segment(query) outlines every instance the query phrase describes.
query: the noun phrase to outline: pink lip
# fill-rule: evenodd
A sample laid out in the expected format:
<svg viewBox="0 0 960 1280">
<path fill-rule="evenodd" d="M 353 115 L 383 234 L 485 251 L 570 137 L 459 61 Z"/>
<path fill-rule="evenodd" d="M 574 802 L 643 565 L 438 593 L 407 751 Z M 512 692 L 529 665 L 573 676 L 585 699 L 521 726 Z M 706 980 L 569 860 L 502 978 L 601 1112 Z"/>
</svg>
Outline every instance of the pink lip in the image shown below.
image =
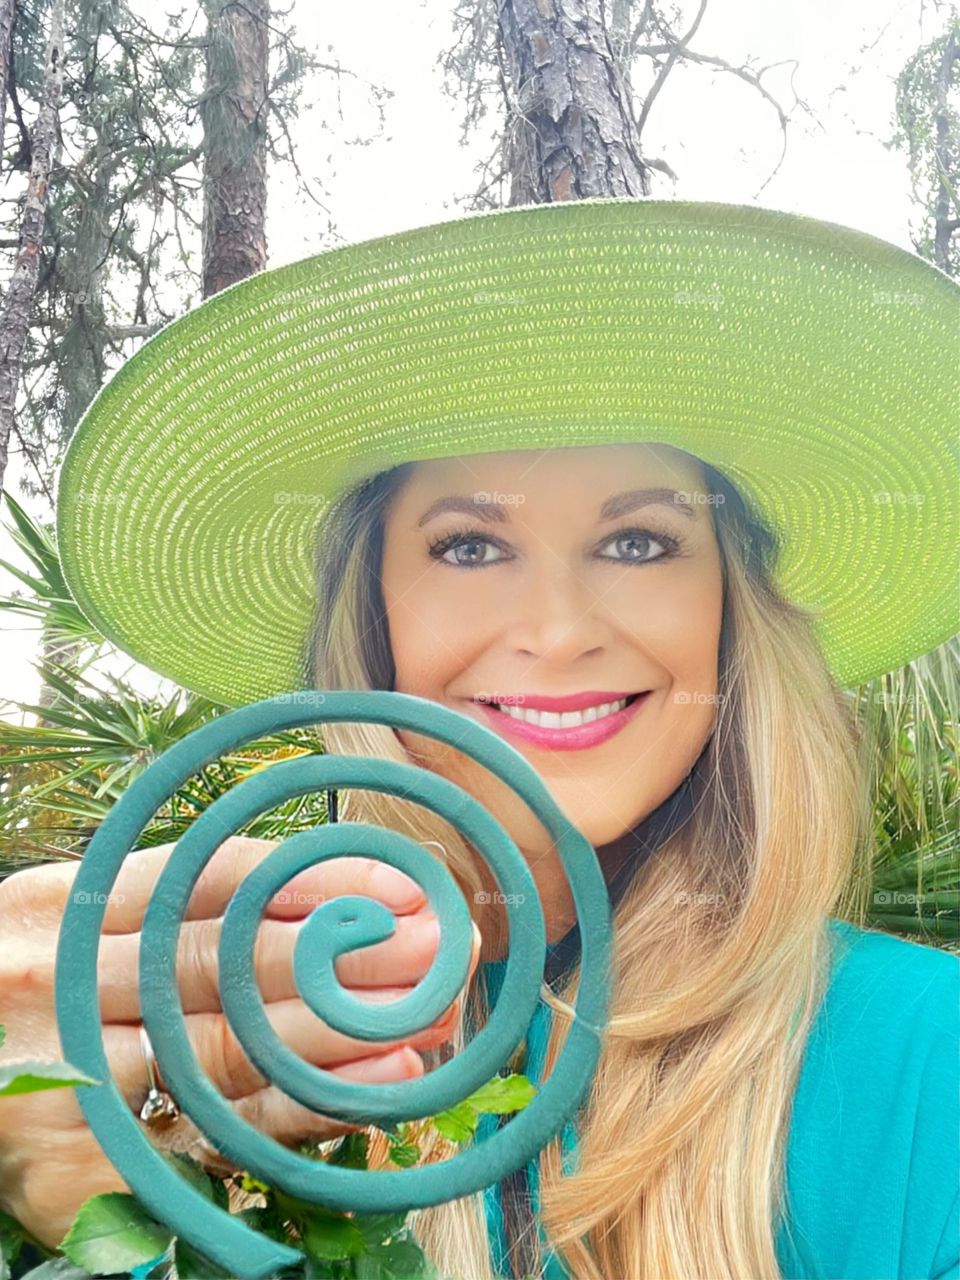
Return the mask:
<svg viewBox="0 0 960 1280">
<path fill-rule="evenodd" d="M 578 711 L 591 707 L 620 700 L 632 695 L 636 690 L 610 692 L 606 691 L 587 691 L 567 696 L 543 696 L 531 694 L 494 695 L 484 701 L 490 702 L 509 703 L 527 708 L 556 713 Z"/>
<path fill-rule="evenodd" d="M 472 704 L 479 707 L 493 729 L 505 737 L 514 737 L 535 745 L 555 750 L 581 750 L 604 742 L 622 730 L 633 717 L 646 703 L 652 691 L 647 691 L 639 695 L 635 701 L 620 711 L 583 725 L 562 729 L 547 729 L 514 718 L 490 704 L 482 702 Z M 613 697 L 605 700 L 612 701 L 618 700 Z M 596 705 L 595 701 L 584 705 Z M 567 710 L 582 709 L 568 707 Z"/>
</svg>

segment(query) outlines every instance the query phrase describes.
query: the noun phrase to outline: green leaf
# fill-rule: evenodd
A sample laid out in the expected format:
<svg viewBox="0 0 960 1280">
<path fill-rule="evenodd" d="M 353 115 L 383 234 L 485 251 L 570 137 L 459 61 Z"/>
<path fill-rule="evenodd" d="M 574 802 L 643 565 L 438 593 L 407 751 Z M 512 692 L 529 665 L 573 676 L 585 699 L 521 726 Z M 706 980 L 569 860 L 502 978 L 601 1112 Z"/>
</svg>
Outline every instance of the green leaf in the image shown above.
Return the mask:
<svg viewBox="0 0 960 1280">
<path fill-rule="evenodd" d="M 431 1119 L 438 1131 L 452 1141 L 463 1142 L 470 1138 L 476 1129 L 480 1113 L 506 1114 L 522 1109 L 535 1097 L 536 1089 L 525 1076 L 515 1073 L 504 1077 L 494 1077 L 472 1095 L 449 1110 L 439 1113 Z"/>
<path fill-rule="evenodd" d="M 335 1166 L 358 1169 L 366 1169 L 368 1164 L 369 1136 L 366 1132 L 361 1131 L 345 1135 L 327 1159 L 327 1163 Z"/>
<path fill-rule="evenodd" d="M 434 1125 L 441 1134 L 452 1141 L 460 1143 L 468 1141 L 475 1131 L 477 1122 L 477 1114 L 463 1104 L 459 1104 L 457 1108 L 439 1114 L 433 1118 Z"/>
<path fill-rule="evenodd" d="M 19 1256 L 23 1240 L 23 1230 L 19 1223 L 12 1217 L 0 1210 L 0 1280 L 10 1280 L 11 1268 Z"/>
<path fill-rule="evenodd" d="M 162 1254 L 158 1256 L 154 1264 L 146 1274 L 145 1280 L 171 1280 L 171 1277 L 177 1277 L 174 1262 L 175 1247 L 178 1239 L 174 1236 Z"/>
<path fill-rule="evenodd" d="M 264 1206 L 251 1206 L 237 1212 L 234 1216 L 261 1234 L 278 1241 L 298 1248 L 298 1242 L 291 1239 L 283 1224 L 271 1208 Z"/>
<path fill-rule="evenodd" d="M 185 1152 L 169 1151 L 159 1153 L 165 1161 L 171 1165 L 191 1186 L 209 1200 L 213 1200 L 213 1194 L 210 1176 L 199 1162 Z"/>
<path fill-rule="evenodd" d="M 49 1089 L 101 1083 L 66 1062 L 47 1063 L 21 1062 L 0 1067 L 0 1097 L 31 1093 Z"/>
<path fill-rule="evenodd" d="M 185 1152 L 171 1152 L 160 1153 L 193 1188 L 224 1211 L 229 1212 L 229 1193 L 225 1183 L 219 1179 L 211 1177 L 198 1161 Z"/>
<path fill-rule="evenodd" d="M 244 1192 L 252 1193 L 253 1192 L 265 1193 L 269 1191 L 268 1185 L 258 1180 L 245 1172 L 242 1176 L 241 1187 Z"/>
<path fill-rule="evenodd" d="M 353 1274 L 361 1280 L 438 1280 L 438 1273 L 417 1242 L 412 1237 L 393 1241 L 388 1245 L 374 1247 L 355 1261 Z"/>
<path fill-rule="evenodd" d="M 407 1213 L 399 1212 L 376 1214 L 354 1214 L 353 1220 L 362 1235 L 367 1248 L 378 1245 L 402 1232 L 405 1228 Z"/>
<path fill-rule="evenodd" d="M 351 1218 L 318 1211 L 305 1218 L 300 1227 L 303 1244 L 308 1253 L 322 1260 L 336 1260 L 357 1256 L 364 1251 L 364 1239 L 358 1227 Z"/>
<path fill-rule="evenodd" d="M 111 1275 L 130 1271 L 133 1267 L 151 1260 L 166 1249 L 174 1235 L 169 1229 L 153 1220 L 134 1196 L 124 1193 L 112 1192 L 95 1196 L 85 1201 L 60 1247 L 72 1262 L 96 1274 Z"/>
<path fill-rule="evenodd" d="M 304 1253 L 302 1260 L 291 1266 L 283 1268 L 278 1274 L 278 1280 L 342 1280 L 348 1273 L 343 1269 L 347 1264 L 340 1262 L 326 1262 Z"/>
<path fill-rule="evenodd" d="M 478 1113 L 468 1101 L 463 1101 L 447 1111 L 441 1112 L 432 1118 L 433 1125 L 446 1137 L 455 1142 L 464 1142 L 472 1136 L 478 1123 Z"/>
<path fill-rule="evenodd" d="M 177 1237 L 174 1243 L 174 1258 L 177 1276 L 185 1280 L 230 1280 L 231 1273 L 203 1255 L 185 1240 Z"/>
<path fill-rule="evenodd" d="M 518 1074 L 511 1074 L 505 1077 L 495 1077 L 470 1096 L 467 1100 L 474 1109 L 482 1113 L 507 1114 L 524 1108 L 536 1094 L 536 1089 L 525 1076 Z"/>
<path fill-rule="evenodd" d="M 388 1159 L 399 1167 L 406 1168 L 416 1164 L 420 1157 L 421 1153 L 419 1146 L 412 1144 L 400 1144 L 392 1145 L 388 1154 Z"/>
<path fill-rule="evenodd" d="M 58 1257 L 49 1260 L 23 1274 L 20 1280 L 90 1280 L 91 1273 L 74 1265 L 68 1258 Z"/>
</svg>

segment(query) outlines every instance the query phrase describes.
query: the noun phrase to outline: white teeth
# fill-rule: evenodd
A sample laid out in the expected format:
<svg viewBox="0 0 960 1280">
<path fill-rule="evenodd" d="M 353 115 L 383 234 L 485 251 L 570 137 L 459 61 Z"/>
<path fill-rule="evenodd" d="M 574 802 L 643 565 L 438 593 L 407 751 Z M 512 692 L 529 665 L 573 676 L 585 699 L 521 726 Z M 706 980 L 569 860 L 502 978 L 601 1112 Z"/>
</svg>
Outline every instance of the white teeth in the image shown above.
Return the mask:
<svg viewBox="0 0 960 1280">
<path fill-rule="evenodd" d="M 627 700 L 622 699 L 612 703 L 606 703 L 580 711 L 561 713 L 543 711 L 500 703 L 497 708 L 503 713 L 536 726 L 557 729 L 575 727 L 620 711 L 626 706 Z"/>
</svg>

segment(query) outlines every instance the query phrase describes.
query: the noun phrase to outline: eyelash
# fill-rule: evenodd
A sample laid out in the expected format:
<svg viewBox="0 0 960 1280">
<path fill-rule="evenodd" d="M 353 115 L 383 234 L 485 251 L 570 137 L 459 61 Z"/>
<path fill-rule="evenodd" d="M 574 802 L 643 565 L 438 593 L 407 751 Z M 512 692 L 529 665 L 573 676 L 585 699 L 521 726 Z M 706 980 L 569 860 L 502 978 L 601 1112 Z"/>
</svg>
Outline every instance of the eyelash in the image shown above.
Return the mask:
<svg viewBox="0 0 960 1280">
<path fill-rule="evenodd" d="M 605 544 L 630 536 L 637 536 L 662 545 L 665 549 L 664 553 L 647 560 L 637 560 L 633 561 L 606 556 L 600 557 L 610 563 L 639 566 L 666 561 L 685 554 L 683 540 L 660 531 L 645 528 L 626 527 L 614 531 L 604 540 Z M 486 543 L 504 549 L 503 545 L 499 540 L 472 528 L 463 528 L 454 530 L 429 544 L 429 556 L 454 568 L 469 570 L 487 568 L 498 561 L 473 564 L 455 564 L 443 560 L 443 556 L 454 547 L 472 542 Z"/>
</svg>

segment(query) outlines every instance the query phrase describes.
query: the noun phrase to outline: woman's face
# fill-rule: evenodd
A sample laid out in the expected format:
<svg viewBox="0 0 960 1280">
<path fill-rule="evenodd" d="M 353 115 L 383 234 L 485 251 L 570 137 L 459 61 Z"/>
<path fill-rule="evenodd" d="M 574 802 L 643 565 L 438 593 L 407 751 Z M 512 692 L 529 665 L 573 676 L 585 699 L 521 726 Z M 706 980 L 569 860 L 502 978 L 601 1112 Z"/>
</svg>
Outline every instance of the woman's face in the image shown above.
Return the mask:
<svg viewBox="0 0 960 1280">
<path fill-rule="evenodd" d="M 598 851 L 624 835 L 674 792 L 698 758 L 715 725 L 722 600 L 721 566 L 702 474 L 697 462 L 669 445 L 626 444 L 496 453 L 418 462 L 392 505 L 386 520 L 382 580 L 396 674 L 395 689 L 443 704 L 495 730 L 534 766 L 561 810 Z M 398 730 L 401 741 L 425 766 L 464 787 L 500 820 L 528 858 L 535 860 L 552 847 L 544 827 L 506 785 L 462 753 L 426 737 Z M 476 700 L 481 697 L 528 710 L 543 699 L 573 698 L 593 705 L 641 692 L 645 695 L 608 720 L 589 711 L 581 728 L 522 723 Z"/>
</svg>

